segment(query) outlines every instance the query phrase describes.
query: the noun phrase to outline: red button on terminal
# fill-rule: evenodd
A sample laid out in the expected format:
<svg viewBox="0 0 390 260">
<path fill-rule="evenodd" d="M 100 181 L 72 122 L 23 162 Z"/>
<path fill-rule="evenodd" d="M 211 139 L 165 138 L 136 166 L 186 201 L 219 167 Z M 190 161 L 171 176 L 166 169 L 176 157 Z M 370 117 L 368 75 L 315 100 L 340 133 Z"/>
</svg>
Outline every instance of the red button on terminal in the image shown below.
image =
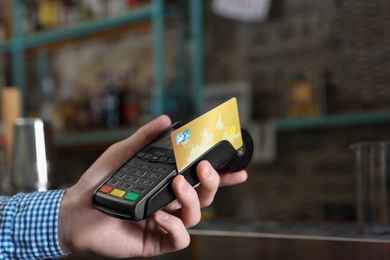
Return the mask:
<svg viewBox="0 0 390 260">
<path fill-rule="evenodd" d="M 110 186 L 106 185 L 105 185 L 101 187 L 99 191 L 106 194 L 110 192 L 112 189 Z"/>
</svg>

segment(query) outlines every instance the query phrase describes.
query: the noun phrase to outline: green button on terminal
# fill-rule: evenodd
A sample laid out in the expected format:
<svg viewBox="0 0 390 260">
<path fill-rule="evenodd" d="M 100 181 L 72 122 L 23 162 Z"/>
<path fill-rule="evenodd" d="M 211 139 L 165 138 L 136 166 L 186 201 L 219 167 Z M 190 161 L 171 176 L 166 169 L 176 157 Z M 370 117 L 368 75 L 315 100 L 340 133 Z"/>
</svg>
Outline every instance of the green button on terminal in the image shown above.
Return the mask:
<svg viewBox="0 0 390 260">
<path fill-rule="evenodd" d="M 128 193 L 124 198 L 125 200 L 132 201 L 136 201 L 138 199 L 139 195 L 139 194 L 132 193 Z"/>
</svg>

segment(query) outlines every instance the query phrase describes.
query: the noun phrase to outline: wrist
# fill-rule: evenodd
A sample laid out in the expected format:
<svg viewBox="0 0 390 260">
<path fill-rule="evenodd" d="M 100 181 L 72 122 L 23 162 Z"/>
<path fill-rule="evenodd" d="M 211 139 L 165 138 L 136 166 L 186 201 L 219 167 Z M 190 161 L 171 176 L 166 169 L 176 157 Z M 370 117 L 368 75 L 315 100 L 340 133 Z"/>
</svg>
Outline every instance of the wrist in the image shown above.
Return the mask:
<svg viewBox="0 0 390 260">
<path fill-rule="evenodd" d="M 72 194 L 71 188 L 66 190 L 61 201 L 60 206 L 59 212 L 58 227 L 58 234 L 59 244 L 61 249 L 64 254 L 68 254 L 71 253 L 72 249 L 70 241 L 71 220 L 72 216 L 71 215 L 72 210 L 71 209 L 71 192 Z"/>
</svg>

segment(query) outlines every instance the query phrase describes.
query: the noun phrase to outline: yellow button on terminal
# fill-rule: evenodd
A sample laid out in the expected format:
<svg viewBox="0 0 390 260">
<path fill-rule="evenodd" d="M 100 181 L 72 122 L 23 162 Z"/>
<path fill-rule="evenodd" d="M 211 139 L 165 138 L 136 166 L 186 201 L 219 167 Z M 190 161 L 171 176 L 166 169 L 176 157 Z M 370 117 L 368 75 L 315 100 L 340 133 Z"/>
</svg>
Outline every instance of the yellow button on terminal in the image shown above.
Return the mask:
<svg viewBox="0 0 390 260">
<path fill-rule="evenodd" d="M 114 189 L 110 194 L 112 196 L 119 198 L 123 197 L 125 193 L 126 192 L 118 189 Z"/>
</svg>

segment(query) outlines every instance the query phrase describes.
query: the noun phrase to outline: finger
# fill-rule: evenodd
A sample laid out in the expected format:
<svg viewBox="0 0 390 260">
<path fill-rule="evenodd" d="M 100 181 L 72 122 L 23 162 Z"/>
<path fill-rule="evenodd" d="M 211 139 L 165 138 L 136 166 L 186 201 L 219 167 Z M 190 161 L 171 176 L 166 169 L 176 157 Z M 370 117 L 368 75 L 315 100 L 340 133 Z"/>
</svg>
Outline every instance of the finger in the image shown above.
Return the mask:
<svg viewBox="0 0 390 260">
<path fill-rule="evenodd" d="M 219 175 L 210 164 L 208 161 L 203 161 L 198 164 L 197 169 L 197 174 L 200 181 L 200 184 L 196 189 L 198 193 L 200 204 L 201 207 L 205 207 L 209 206 L 212 202 L 214 198 L 218 188 L 220 182 L 220 178 Z"/>
<path fill-rule="evenodd" d="M 113 159 L 120 160 L 127 159 L 138 151 L 154 138 L 163 130 L 167 128 L 171 123 L 171 121 L 168 116 L 164 115 L 159 117 L 138 129 L 136 132 L 129 137 L 121 141 L 116 143 L 109 148 L 109 151 Z"/>
<path fill-rule="evenodd" d="M 244 182 L 247 180 L 248 176 L 247 172 L 244 170 L 242 170 L 242 171 L 230 173 L 220 173 L 220 185 L 221 187 L 226 186 L 230 186 L 239 184 Z"/>
<path fill-rule="evenodd" d="M 182 175 L 178 175 L 174 180 L 172 184 L 172 187 L 175 194 L 178 202 L 181 206 L 178 216 L 181 218 L 184 224 L 187 228 L 198 224 L 201 218 L 200 204 L 197 193 L 193 187 L 188 183 Z"/>
<path fill-rule="evenodd" d="M 98 183 L 113 171 L 119 167 L 128 159 L 138 151 L 155 137 L 163 130 L 169 126 L 171 122 L 168 116 L 163 115 L 145 125 L 140 128 L 133 134 L 129 137 L 110 146 L 94 163 L 87 171 L 83 176 L 88 176 L 90 182 L 94 183 Z"/>
<path fill-rule="evenodd" d="M 161 252 L 166 253 L 183 249 L 189 245 L 190 241 L 190 237 L 188 232 L 182 221 L 178 218 L 165 212 L 160 210 L 156 212 L 153 216 L 156 223 L 158 225 L 167 232 L 163 237 L 160 243 Z"/>
<path fill-rule="evenodd" d="M 163 115 L 143 126 L 137 130 L 134 134 L 118 143 L 114 144 L 115 148 L 119 151 L 124 152 L 124 155 L 132 155 L 138 151 L 155 137 L 163 130 L 171 125 L 171 121 L 168 116 Z"/>
</svg>

